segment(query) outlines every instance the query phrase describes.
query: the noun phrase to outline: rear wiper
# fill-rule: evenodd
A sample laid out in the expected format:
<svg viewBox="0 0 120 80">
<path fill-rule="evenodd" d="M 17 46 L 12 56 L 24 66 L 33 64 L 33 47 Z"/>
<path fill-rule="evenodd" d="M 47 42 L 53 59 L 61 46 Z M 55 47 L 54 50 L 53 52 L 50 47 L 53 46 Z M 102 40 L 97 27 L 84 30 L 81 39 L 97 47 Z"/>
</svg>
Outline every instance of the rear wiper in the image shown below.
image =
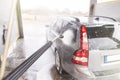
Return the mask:
<svg viewBox="0 0 120 80">
<path fill-rule="evenodd" d="M 93 16 L 98 18 L 95 18 L 95 20 L 99 21 L 99 19 L 100 17 L 105 18 L 111 19 L 112 20 L 116 22 L 117 22 L 117 20 L 111 17 L 103 16 Z"/>
<path fill-rule="evenodd" d="M 117 39 L 113 37 L 111 37 L 112 40 L 120 44 L 120 41 Z"/>
</svg>

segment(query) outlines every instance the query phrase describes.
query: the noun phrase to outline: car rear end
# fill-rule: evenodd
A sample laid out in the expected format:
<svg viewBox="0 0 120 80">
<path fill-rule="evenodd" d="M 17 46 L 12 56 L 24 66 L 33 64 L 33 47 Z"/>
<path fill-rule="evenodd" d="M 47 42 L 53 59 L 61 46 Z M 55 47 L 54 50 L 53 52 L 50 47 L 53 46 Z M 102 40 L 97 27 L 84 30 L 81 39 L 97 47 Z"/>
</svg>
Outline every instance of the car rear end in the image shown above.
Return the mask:
<svg viewBox="0 0 120 80">
<path fill-rule="evenodd" d="M 119 80 L 120 78 L 120 33 L 119 35 L 120 30 L 120 26 L 118 24 L 114 23 L 105 23 L 103 24 L 89 24 L 81 25 L 80 28 L 80 48 L 73 53 L 73 56 L 72 61 L 75 65 L 74 66 L 74 70 L 76 70 L 76 74 L 74 76 L 78 78 L 78 79 L 80 78 L 79 75 L 82 75 L 85 80 L 94 80 L 92 79 L 99 80 Z M 83 74 L 80 74 L 81 73 Z"/>
<path fill-rule="evenodd" d="M 117 80 L 120 79 L 120 33 L 119 35 L 120 30 L 120 26 L 119 26 L 115 24 L 101 24 L 103 25 L 98 25 L 92 26 L 92 25 L 87 27 L 87 31 L 89 46 L 89 52 L 88 63 L 88 67 L 89 71 L 93 73 L 96 78 L 101 79 Z"/>
</svg>

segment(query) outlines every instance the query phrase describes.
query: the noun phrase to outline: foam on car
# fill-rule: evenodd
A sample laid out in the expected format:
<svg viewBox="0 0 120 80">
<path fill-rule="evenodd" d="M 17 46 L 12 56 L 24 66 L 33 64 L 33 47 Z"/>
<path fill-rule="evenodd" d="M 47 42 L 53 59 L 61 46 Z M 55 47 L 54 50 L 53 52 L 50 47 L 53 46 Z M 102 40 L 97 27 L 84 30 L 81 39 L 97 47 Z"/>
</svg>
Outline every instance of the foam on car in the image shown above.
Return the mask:
<svg viewBox="0 0 120 80">
<path fill-rule="evenodd" d="M 62 38 L 63 43 L 67 45 L 72 45 L 72 41 L 74 37 L 74 35 L 73 31 L 69 29 L 70 30 L 65 31 L 63 34 L 64 38 Z M 69 36 L 68 37 L 68 35 L 69 35 Z"/>
</svg>

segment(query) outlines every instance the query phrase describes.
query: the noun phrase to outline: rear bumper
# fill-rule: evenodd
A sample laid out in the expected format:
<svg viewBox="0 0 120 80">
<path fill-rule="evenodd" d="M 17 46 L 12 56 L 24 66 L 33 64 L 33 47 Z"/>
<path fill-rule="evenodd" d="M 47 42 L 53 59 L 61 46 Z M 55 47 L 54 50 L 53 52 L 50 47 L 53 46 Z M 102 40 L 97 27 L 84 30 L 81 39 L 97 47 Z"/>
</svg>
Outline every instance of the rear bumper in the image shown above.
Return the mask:
<svg viewBox="0 0 120 80">
<path fill-rule="evenodd" d="M 118 73 L 116 74 L 103 76 L 91 76 L 91 77 L 87 75 L 83 74 L 85 76 L 79 76 L 78 74 L 74 77 L 78 79 L 78 80 L 82 80 L 80 79 L 85 80 L 120 80 L 120 73 Z"/>
<path fill-rule="evenodd" d="M 109 75 L 101 76 L 96 76 L 96 79 L 94 80 L 120 80 L 120 73 L 116 73 L 116 74 Z"/>
<path fill-rule="evenodd" d="M 73 76 L 79 80 L 79 79 L 82 80 L 80 79 L 85 80 L 120 80 L 120 72 L 112 74 L 106 75 L 96 75 L 94 72 L 90 71 L 89 70 L 87 67 L 82 67 L 81 69 L 79 65 L 75 65 L 76 68 L 74 68 L 75 72 L 75 74 Z"/>
</svg>

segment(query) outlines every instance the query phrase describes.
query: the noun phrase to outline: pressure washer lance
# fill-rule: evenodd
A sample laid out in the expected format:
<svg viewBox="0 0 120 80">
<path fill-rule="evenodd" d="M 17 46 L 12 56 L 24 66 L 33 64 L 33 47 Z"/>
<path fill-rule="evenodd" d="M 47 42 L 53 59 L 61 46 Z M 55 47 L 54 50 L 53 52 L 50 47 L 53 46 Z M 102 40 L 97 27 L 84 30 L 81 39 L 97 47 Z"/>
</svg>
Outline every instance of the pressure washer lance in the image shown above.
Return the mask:
<svg viewBox="0 0 120 80">
<path fill-rule="evenodd" d="M 55 40 L 60 39 L 58 38 L 63 38 L 63 36 L 61 35 L 57 35 L 59 34 L 54 31 L 50 31 L 56 36 L 53 40 L 47 42 L 47 43 L 33 54 L 27 59 L 17 67 L 10 73 L 5 77 L 4 76 L 3 80 L 18 80 L 19 77 L 22 76 L 25 71 L 29 69 L 29 67 L 42 55 L 50 46 L 51 48 L 51 46 Z"/>
</svg>

